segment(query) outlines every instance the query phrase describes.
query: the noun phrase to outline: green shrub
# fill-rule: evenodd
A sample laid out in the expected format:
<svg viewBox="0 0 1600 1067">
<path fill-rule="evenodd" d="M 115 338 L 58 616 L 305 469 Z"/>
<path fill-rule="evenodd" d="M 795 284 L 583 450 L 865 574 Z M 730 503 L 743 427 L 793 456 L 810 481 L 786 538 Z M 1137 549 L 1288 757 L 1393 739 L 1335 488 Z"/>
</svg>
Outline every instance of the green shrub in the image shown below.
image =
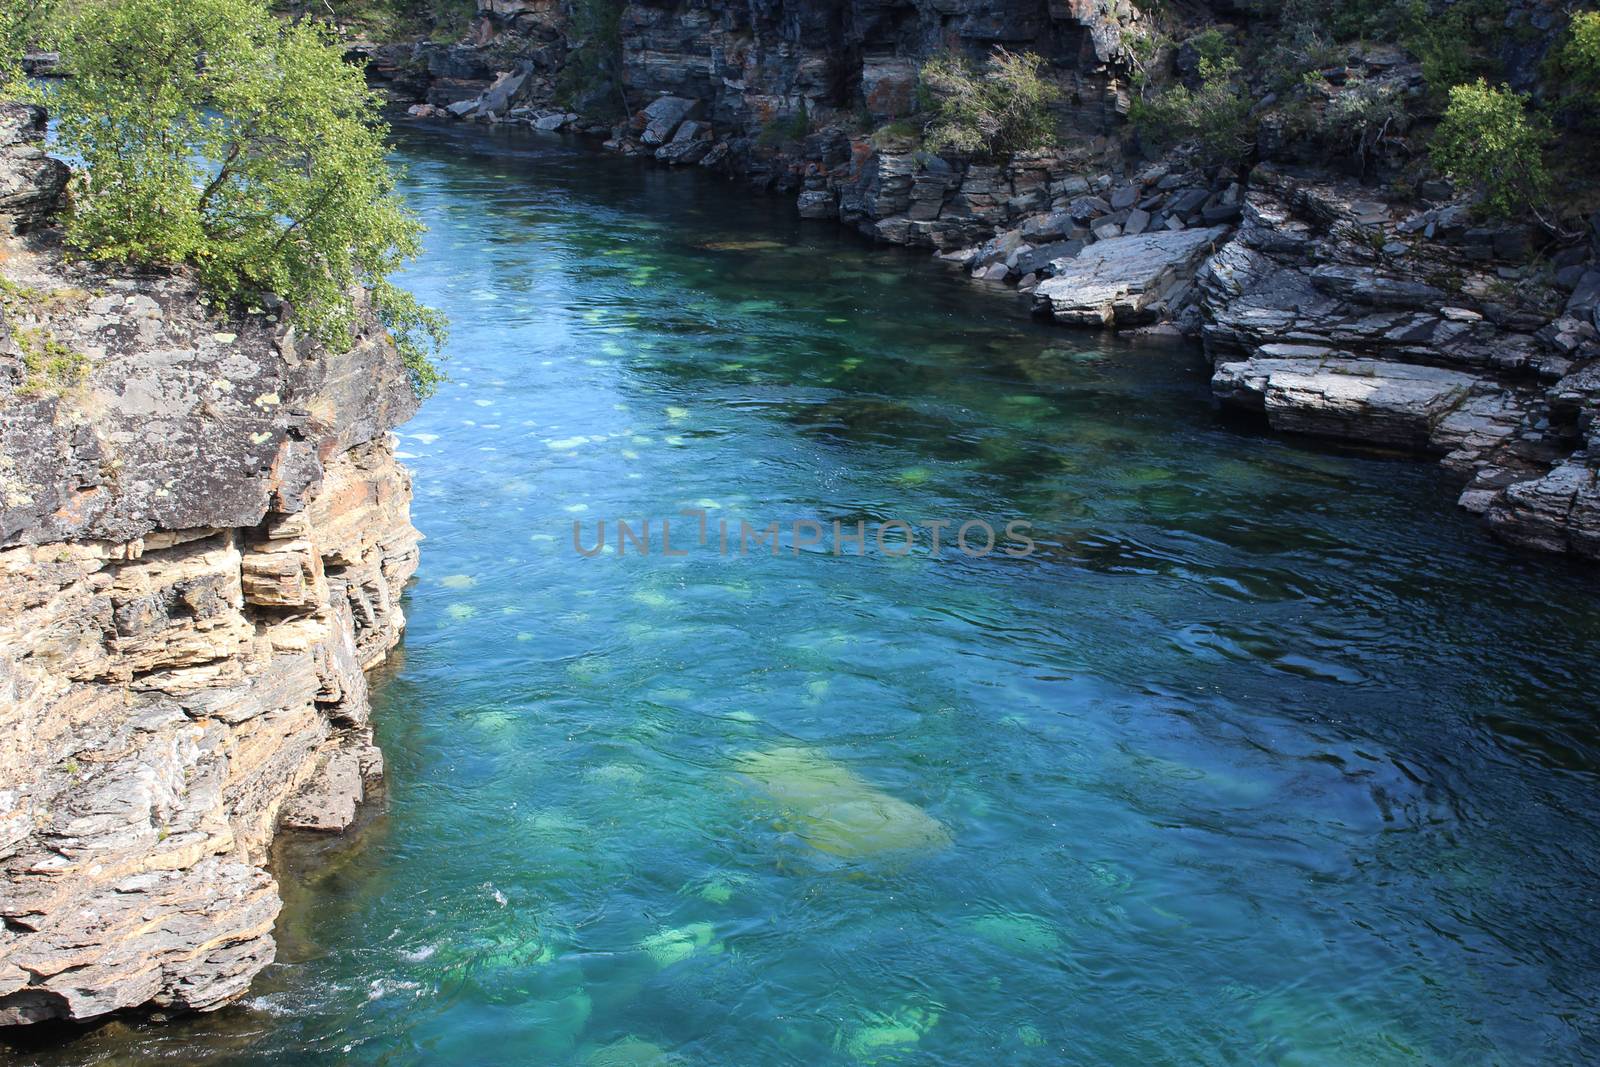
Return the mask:
<svg viewBox="0 0 1600 1067">
<path fill-rule="evenodd" d="M 908 146 L 918 146 L 922 144 L 923 128 L 914 121 L 902 119 L 889 122 L 873 130 L 870 136 L 870 141 L 874 148 L 881 150 L 892 150 L 903 149 Z"/>
<path fill-rule="evenodd" d="M 1600 109 L 1600 11 L 1576 12 L 1572 17 L 1565 39 L 1553 58 L 1552 73 L 1580 97 L 1590 110 Z"/>
<path fill-rule="evenodd" d="M 933 151 L 949 150 L 1005 158 L 1018 152 L 1047 147 L 1054 143 L 1054 123 L 1049 107 L 1060 96 L 1059 88 L 1042 75 L 1043 60 L 1033 53 L 1013 53 L 997 45 L 980 71 L 958 57 L 946 53 L 932 58 L 921 68 L 921 81 L 932 98 L 934 116 L 926 127 L 926 146 Z"/>
<path fill-rule="evenodd" d="M 1439 9 L 1432 8 L 1423 0 L 1407 0 L 1397 39 L 1420 60 L 1425 81 L 1431 93 L 1440 100 L 1454 87 L 1476 77 L 1495 73 L 1500 67 L 1493 54 L 1505 20 L 1505 0 L 1464 0 Z"/>
<path fill-rule="evenodd" d="M 418 252 L 421 225 L 396 196 L 377 113 L 379 102 L 326 26 L 277 20 L 260 0 L 99 0 L 73 19 L 62 42 L 63 62 L 71 75 L 50 93 L 62 149 L 83 161 L 64 228 L 68 245 L 91 259 L 147 264 L 191 264 L 203 285 L 226 302 L 248 302 L 267 292 L 289 301 L 297 328 L 338 352 L 348 348 L 358 317 L 358 288 L 370 290 L 379 318 L 393 333 L 419 395 L 432 391 L 440 376 L 430 357 L 443 343 L 444 319 L 387 280 L 390 274 Z"/>
<path fill-rule="evenodd" d="M 1200 56 L 1198 67 L 1200 89 L 1175 84 L 1149 99 L 1135 99 L 1129 118 L 1142 137 L 1159 146 L 1187 140 L 1196 140 L 1205 156 L 1214 163 L 1236 163 L 1247 157 L 1253 149 L 1255 129 L 1250 113 L 1252 107 L 1241 78 L 1239 63 L 1227 39 L 1213 30 L 1192 40 Z"/>
<path fill-rule="evenodd" d="M 1526 98 L 1505 86 L 1494 88 L 1481 79 L 1451 88 L 1448 107 L 1429 147 L 1433 165 L 1457 182 L 1474 185 L 1481 190 L 1483 206 L 1494 216 L 1509 217 L 1543 203 L 1550 181 L 1543 160 L 1543 149 L 1548 133 L 1538 116 L 1530 117 L 1526 109 Z"/>
<path fill-rule="evenodd" d="M 1325 142 L 1350 149 L 1364 161 L 1373 149 L 1390 134 L 1404 132 L 1411 120 L 1401 89 L 1394 83 L 1379 83 L 1353 79 L 1329 99 L 1323 111 L 1319 132 Z"/>
<path fill-rule="evenodd" d="M 1429 89 L 1441 98 L 1451 86 L 1496 69 L 1494 56 L 1505 21 L 1507 0 L 1257 0 L 1250 5 L 1257 14 L 1253 68 L 1267 71 L 1276 88 L 1290 87 L 1306 72 L 1342 64 L 1349 49 L 1340 46 L 1349 42 L 1376 42 L 1403 46 L 1419 58 Z"/>
<path fill-rule="evenodd" d="M 273 10 L 292 18 L 307 17 L 332 20 L 342 26 L 352 27 L 379 40 L 393 40 L 410 36 L 427 37 L 443 42 L 458 40 L 465 34 L 477 12 L 475 0 L 274 0 Z"/>
</svg>

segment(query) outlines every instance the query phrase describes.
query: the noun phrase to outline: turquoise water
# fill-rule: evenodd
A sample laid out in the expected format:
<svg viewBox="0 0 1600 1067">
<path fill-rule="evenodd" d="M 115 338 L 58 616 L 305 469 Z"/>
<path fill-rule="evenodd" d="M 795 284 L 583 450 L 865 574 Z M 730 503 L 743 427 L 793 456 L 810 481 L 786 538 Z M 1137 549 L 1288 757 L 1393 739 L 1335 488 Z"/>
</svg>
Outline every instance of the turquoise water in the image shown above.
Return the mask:
<svg viewBox="0 0 1600 1067">
<path fill-rule="evenodd" d="M 1032 324 L 1011 301 L 918 257 L 875 249 L 720 181 L 607 159 L 558 139 L 419 129 L 401 134 L 407 194 L 433 228 L 407 285 L 454 316 L 452 380 L 399 435 L 426 540 L 403 653 L 377 683 L 377 721 L 390 772 L 383 813 L 346 841 L 284 847 L 280 957 L 240 1008 L 166 1027 L 116 1024 L 56 1053 L 92 1062 L 571 1064 L 1310 1064 L 1580 1062 L 1593 1055 L 1600 1006 L 1594 653 L 1600 630 L 1594 580 L 1555 561 L 1512 554 L 1488 542 L 1429 465 L 1311 450 L 1221 420 L 1208 403 L 1202 362 L 1186 347 L 1106 341 Z M 1029 520 L 1038 549 L 1027 557 L 943 552 L 836 554 L 823 546 L 721 557 L 714 543 L 716 521 Z M 685 507 L 707 512 L 712 544 L 695 545 L 693 518 L 672 529 L 686 556 L 574 552 L 572 524 L 674 518 Z"/>
</svg>

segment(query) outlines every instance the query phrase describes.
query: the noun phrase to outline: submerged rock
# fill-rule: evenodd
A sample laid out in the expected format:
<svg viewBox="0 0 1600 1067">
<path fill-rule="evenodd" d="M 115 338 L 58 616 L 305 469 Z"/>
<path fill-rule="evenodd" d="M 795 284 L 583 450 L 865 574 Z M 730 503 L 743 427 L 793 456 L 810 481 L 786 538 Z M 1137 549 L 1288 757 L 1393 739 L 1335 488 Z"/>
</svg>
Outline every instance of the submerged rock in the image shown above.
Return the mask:
<svg viewBox="0 0 1600 1067">
<path fill-rule="evenodd" d="M 1005 950 L 1026 955 L 1044 956 L 1056 952 L 1061 946 L 1061 939 L 1054 926 L 1043 918 L 1023 913 L 989 913 L 972 920 L 969 924 L 974 933 Z"/>
<path fill-rule="evenodd" d="M 666 967 L 700 953 L 719 954 L 723 951 L 723 944 L 715 939 L 715 926 L 707 921 L 676 928 L 664 929 L 642 940 L 639 946 L 659 967 Z"/>
<path fill-rule="evenodd" d="M 667 1067 L 683 1062 L 668 1053 L 659 1046 L 636 1037 L 629 1036 L 594 1050 L 584 1062 L 591 1067 Z"/>
<path fill-rule="evenodd" d="M 782 805 L 796 835 L 820 851 L 844 858 L 862 858 L 902 851 L 923 851 L 942 848 L 951 841 L 946 827 L 922 809 L 879 790 L 847 768 L 801 747 L 786 747 L 745 754 L 736 761 L 737 770 L 751 778 Z"/>
<path fill-rule="evenodd" d="M 836 1040 L 836 1046 L 859 1062 L 870 1064 L 899 1059 L 908 1046 L 915 1045 L 936 1026 L 940 1018 L 939 1013 L 930 1009 L 911 1006 L 886 1013 L 872 1013 L 861 1023 L 842 1031 Z"/>
</svg>

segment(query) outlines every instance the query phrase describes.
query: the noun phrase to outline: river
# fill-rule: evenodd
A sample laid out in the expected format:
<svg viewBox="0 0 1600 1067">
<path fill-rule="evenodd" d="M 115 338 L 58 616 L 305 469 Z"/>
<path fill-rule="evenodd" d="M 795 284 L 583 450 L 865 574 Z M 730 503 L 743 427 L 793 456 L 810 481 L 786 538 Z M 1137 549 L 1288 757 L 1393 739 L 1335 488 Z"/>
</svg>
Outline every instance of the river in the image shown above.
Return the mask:
<svg viewBox="0 0 1600 1067">
<path fill-rule="evenodd" d="M 386 801 L 352 837 L 280 847 L 280 957 L 236 1009 L 169 1025 L 116 1023 L 40 1057 L 42 1062 L 856 1065 L 1581 1062 L 1600 1039 L 1600 821 L 1595 686 L 1600 610 L 1592 577 L 1491 543 L 1431 464 L 1314 449 L 1226 421 L 1209 404 L 1203 360 L 1185 345 L 1100 338 L 1030 322 L 1009 292 L 983 287 L 920 255 L 878 248 L 721 179 L 609 158 L 568 139 L 456 127 L 398 131 L 404 193 L 432 228 L 405 285 L 454 318 L 450 381 L 399 434 L 416 485 L 414 522 L 427 535 L 402 652 L 375 680 L 375 714 L 389 769 Z M 872 535 L 884 522 L 950 521 L 936 555 L 921 524 L 909 555 Z M 781 551 L 738 547 L 739 522 L 781 525 Z M 994 527 L 1001 542 L 985 556 L 952 542 L 972 519 Z M 617 519 L 653 523 L 652 553 L 614 544 Z M 1009 521 L 1025 521 L 1033 551 L 1007 554 Z M 796 519 L 818 522 L 822 543 L 793 545 Z M 863 552 L 832 533 L 866 522 Z M 660 519 L 672 521 L 673 556 L 661 553 Z"/>
</svg>

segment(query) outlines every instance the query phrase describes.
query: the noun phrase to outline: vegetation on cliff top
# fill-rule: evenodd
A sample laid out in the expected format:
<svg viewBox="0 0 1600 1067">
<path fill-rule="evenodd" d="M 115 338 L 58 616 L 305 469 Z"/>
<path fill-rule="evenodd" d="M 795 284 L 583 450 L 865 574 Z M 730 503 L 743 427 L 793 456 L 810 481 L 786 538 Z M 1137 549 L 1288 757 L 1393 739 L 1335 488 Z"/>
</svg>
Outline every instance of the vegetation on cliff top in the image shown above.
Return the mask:
<svg viewBox="0 0 1600 1067">
<path fill-rule="evenodd" d="M 336 352 L 348 348 L 360 316 L 362 288 L 394 337 L 419 396 L 433 391 L 441 377 L 433 358 L 444 342 L 445 320 L 388 279 L 420 249 L 421 224 L 395 194 L 375 98 L 329 29 L 309 21 L 289 22 L 274 17 L 262 0 L 96 0 L 77 5 L 59 33 L 65 78 L 47 93 L 62 151 L 80 160 L 64 225 L 68 246 L 91 259 L 151 266 L 189 265 L 211 293 L 224 302 L 248 305 L 271 293 L 289 302 L 296 327 Z M 27 0 L 5 0 L 7 14 L 38 12 Z M 13 34 L 6 52 L 21 51 Z"/>
<path fill-rule="evenodd" d="M 410 37 L 429 38 L 443 43 L 458 40 L 465 34 L 476 14 L 476 0 L 274 0 L 273 10 L 297 19 L 303 17 L 328 18 L 340 25 L 352 28 L 379 41 L 389 41 Z"/>
<path fill-rule="evenodd" d="M 1042 74 L 1043 58 L 1031 53 L 1017 53 L 996 45 L 983 68 L 976 68 L 964 59 L 947 53 L 935 56 L 921 67 L 921 83 L 933 99 L 933 116 L 925 128 L 928 149 L 1005 157 L 1024 151 L 1047 147 L 1054 143 L 1054 121 L 1049 107 L 1060 97 L 1060 88 Z"/>
<path fill-rule="evenodd" d="M 1251 103 L 1244 85 L 1236 50 L 1224 34 L 1214 28 L 1194 38 L 1189 45 L 1198 54 L 1197 67 L 1199 85 L 1193 89 L 1180 83 L 1155 96 L 1135 98 L 1130 109 L 1130 121 L 1145 135 L 1158 144 L 1193 139 L 1199 144 L 1204 155 L 1212 163 L 1237 163 L 1252 152 L 1255 136 L 1251 118 Z M 1148 85 L 1148 78 L 1140 76 L 1140 89 Z"/>
<path fill-rule="evenodd" d="M 1574 158 L 1583 151 L 1548 136 L 1554 122 L 1582 129 L 1600 97 L 1600 12 L 1575 12 L 1544 65 L 1545 92 L 1519 93 L 1506 86 L 1500 58 L 1507 43 L 1540 31 L 1507 23 L 1507 0 L 1250 0 L 1248 30 L 1214 25 L 1183 38 L 1184 24 L 1166 8 L 1147 8 L 1147 19 L 1126 38 L 1137 93 L 1129 115 L 1135 130 L 1149 148 L 1191 143 L 1213 163 L 1246 164 L 1262 153 L 1277 157 L 1286 143 L 1296 145 L 1307 162 L 1344 157 L 1365 176 L 1375 158 L 1385 158 L 1389 180 L 1404 184 L 1428 178 L 1428 168 L 1478 192 L 1483 214 L 1501 218 L 1532 216 L 1554 227 L 1553 180 L 1563 153 Z M 1436 119 L 1437 131 L 1420 146 L 1407 137 L 1427 133 Z"/>
</svg>

